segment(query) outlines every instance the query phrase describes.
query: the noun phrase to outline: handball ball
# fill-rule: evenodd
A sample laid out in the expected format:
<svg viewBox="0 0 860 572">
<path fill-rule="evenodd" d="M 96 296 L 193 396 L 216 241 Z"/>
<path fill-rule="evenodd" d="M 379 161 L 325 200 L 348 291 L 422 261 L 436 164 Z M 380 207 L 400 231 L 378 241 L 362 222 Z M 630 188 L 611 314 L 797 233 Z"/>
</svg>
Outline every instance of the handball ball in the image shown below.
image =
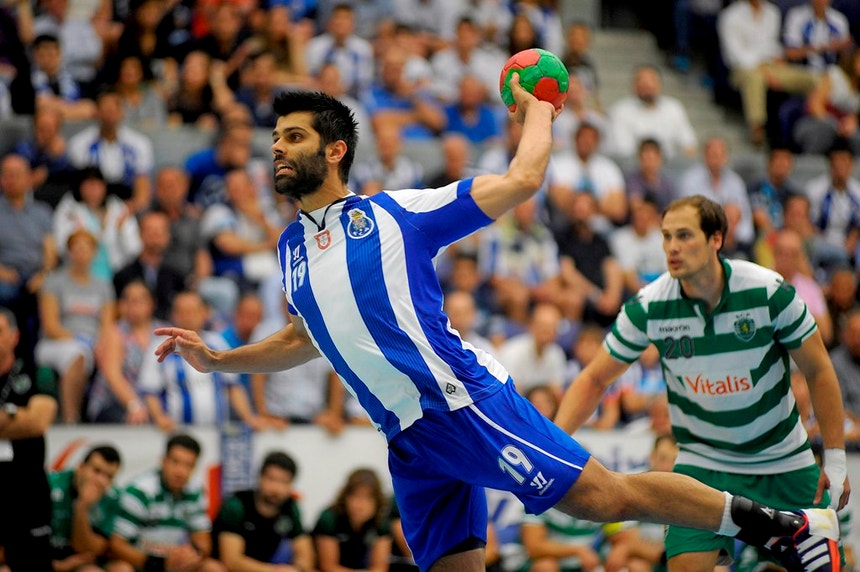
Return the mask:
<svg viewBox="0 0 860 572">
<path fill-rule="evenodd" d="M 533 48 L 521 51 L 510 57 L 505 64 L 500 75 L 500 91 L 502 99 L 512 112 L 515 107 L 516 103 L 509 85 L 510 76 L 515 72 L 519 73 L 520 84 L 525 90 L 533 94 L 537 99 L 549 102 L 557 109 L 566 101 L 569 82 L 568 72 L 562 61 L 553 53 L 543 49 Z"/>
</svg>

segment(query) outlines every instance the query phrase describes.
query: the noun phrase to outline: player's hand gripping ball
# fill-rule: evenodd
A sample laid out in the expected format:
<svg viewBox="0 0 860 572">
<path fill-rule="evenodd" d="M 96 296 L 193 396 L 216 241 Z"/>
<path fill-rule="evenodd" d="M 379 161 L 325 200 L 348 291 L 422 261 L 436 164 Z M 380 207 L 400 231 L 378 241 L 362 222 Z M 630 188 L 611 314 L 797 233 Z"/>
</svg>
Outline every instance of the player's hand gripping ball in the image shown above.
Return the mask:
<svg viewBox="0 0 860 572">
<path fill-rule="evenodd" d="M 505 64 L 500 75 L 500 91 L 502 99 L 509 110 L 514 111 L 516 103 L 509 84 L 510 77 L 515 72 L 519 74 L 520 86 L 540 100 L 550 102 L 557 110 L 564 103 L 568 95 L 569 77 L 568 72 L 563 62 L 553 53 L 543 49 L 533 48 L 521 51 L 510 57 Z"/>
</svg>

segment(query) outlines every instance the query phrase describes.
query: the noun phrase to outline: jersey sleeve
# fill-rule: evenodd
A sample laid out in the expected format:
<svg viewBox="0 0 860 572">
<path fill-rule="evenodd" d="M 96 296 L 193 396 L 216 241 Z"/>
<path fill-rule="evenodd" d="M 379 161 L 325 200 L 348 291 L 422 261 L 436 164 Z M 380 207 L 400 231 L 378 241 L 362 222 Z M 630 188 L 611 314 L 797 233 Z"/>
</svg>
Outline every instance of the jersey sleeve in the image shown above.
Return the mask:
<svg viewBox="0 0 860 572">
<path fill-rule="evenodd" d="M 774 331 L 774 339 L 788 349 L 796 349 L 816 331 L 817 325 L 814 318 L 803 301 L 797 294 L 793 286 L 780 278 L 776 282 L 775 286 L 769 293 L 768 304 Z"/>
<path fill-rule="evenodd" d="M 640 294 L 630 299 L 623 307 L 611 329 L 604 339 L 603 346 L 611 356 L 620 361 L 629 364 L 635 362 L 648 346 L 650 341 L 647 335 L 647 310 Z"/>
<path fill-rule="evenodd" d="M 433 242 L 433 247 L 438 249 L 453 243 L 494 222 L 477 205 L 471 195 L 471 191 L 473 179 L 464 179 L 436 189 L 410 189 L 385 193 L 385 197 L 394 202 L 401 210 L 407 223 L 418 229 Z M 385 198 L 381 198 L 380 202 L 384 207 Z"/>
</svg>

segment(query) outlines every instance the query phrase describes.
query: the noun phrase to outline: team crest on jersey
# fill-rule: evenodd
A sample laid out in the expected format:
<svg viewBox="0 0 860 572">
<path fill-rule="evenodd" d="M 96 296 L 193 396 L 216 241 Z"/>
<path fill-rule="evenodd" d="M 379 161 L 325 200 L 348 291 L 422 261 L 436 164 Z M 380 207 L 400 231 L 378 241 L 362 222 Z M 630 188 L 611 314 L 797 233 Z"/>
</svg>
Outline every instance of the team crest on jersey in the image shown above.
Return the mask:
<svg viewBox="0 0 860 572">
<path fill-rule="evenodd" d="M 752 339 L 756 332 L 756 325 L 753 319 L 747 316 L 741 316 L 735 320 L 733 326 L 735 335 L 742 341 L 747 342 Z"/>
<path fill-rule="evenodd" d="M 347 235 L 351 238 L 358 239 L 363 238 L 370 234 L 374 229 L 374 221 L 368 217 L 365 212 L 360 209 L 356 208 L 349 211 L 348 212 L 350 219 L 347 231 Z"/>
<path fill-rule="evenodd" d="M 331 236 L 330 231 L 326 229 L 314 235 L 317 245 L 319 249 L 324 250 L 330 246 L 331 242 Z"/>
</svg>

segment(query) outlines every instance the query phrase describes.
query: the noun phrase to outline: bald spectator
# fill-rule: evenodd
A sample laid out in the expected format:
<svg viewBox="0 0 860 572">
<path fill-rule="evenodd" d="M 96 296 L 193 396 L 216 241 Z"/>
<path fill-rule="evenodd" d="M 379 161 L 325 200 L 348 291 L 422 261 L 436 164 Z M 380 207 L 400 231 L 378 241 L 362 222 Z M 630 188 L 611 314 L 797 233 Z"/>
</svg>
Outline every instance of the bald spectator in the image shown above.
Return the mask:
<svg viewBox="0 0 860 572">
<path fill-rule="evenodd" d="M 455 133 L 447 133 L 442 139 L 441 143 L 443 159 L 443 170 L 429 179 L 427 185 L 433 188 L 437 188 L 453 182 L 471 177 L 476 174 L 474 169 L 471 165 L 471 146 L 469 141 L 465 136 Z"/>
<path fill-rule="evenodd" d="M 474 144 L 487 144 L 492 143 L 501 135 L 498 123 L 497 115 L 487 101 L 487 90 L 478 77 L 471 74 L 463 76 L 459 83 L 459 97 L 444 107 L 445 123 L 444 131 L 463 134 Z"/>
<path fill-rule="evenodd" d="M 728 220 L 728 234 L 726 238 L 724 248 L 727 252 L 744 253 L 748 254 L 755 238 L 752 210 L 744 180 L 730 167 L 728 146 L 724 138 L 716 136 L 708 139 L 704 145 L 702 162 L 687 169 L 680 178 L 678 188 L 679 196 L 683 197 L 701 194 L 720 204 L 725 209 Z"/>
<path fill-rule="evenodd" d="M 630 157 L 634 156 L 641 141 L 645 139 L 656 139 L 668 159 L 677 156 L 695 156 L 697 149 L 697 139 L 683 104 L 676 98 L 664 95 L 662 81 L 659 70 L 650 64 L 639 67 L 634 74 L 633 87 L 634 95 L 620 100 L 613 105 L 609 111 L 610 147 L 616 155 Z"/>
<path fill-rule="evenodd" d="M 159 211 L 149 211 L 139 217 L 139 228 L 142 250 L 136 258 L 117 272 L 113 279 L 113 284 L 118 298 L 129 282 L 142 281 L 154 295 L 156 303 L 155 316 L 163 321 L 169 317 L 170 303 L 174 295 L 185 288 L 185 277 L 181 272 L 165 263 L 165 255 L 171 243 L 170 222 L 166 214 Z"/>
</svg>

